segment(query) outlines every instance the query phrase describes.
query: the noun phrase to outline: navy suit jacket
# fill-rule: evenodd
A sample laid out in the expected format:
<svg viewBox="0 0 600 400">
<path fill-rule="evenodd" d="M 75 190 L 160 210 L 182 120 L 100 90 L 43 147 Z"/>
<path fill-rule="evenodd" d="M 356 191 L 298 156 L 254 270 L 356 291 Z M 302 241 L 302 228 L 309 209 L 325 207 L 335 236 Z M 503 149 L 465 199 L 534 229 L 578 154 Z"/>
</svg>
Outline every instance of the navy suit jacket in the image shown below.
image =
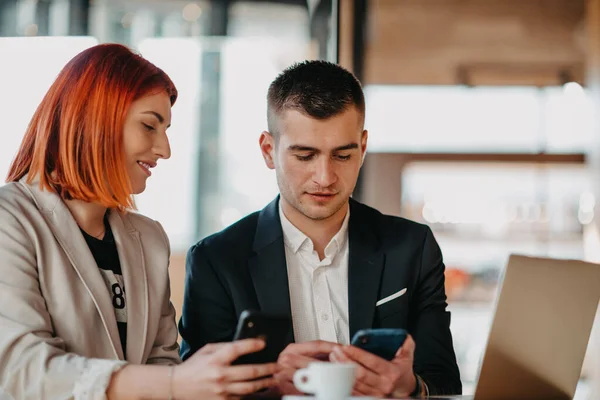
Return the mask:
<svg viewBox="0 0 600 400">
<path fill-rule="evenodd" d="M 462 389 L 450 331 L 450 316 L 447 307 L 444 283 L 444 266 L 440 250 L 429 227 L 405 219 L 386 215 L 351 199 L 349 227 L 348 301 L 350 338 L 358 330 L 368 328 L 404 328 L 412 335 L 416 343 L 414 370 L 427 383 L 431 394 L 460 394 Z M 222 231 L 200 241 L 189 250 L 186 262 L 186 280 L 183 310 L 179 328 L 182 338 L 181 355 L 184 360 L 207 343 L 232 341 L 240 312 L 250 309 L 291 316 L 287 270 L 283 236 L 277 198 L 260 212 L 253 213 Z M 406 294 L 377 307 L 377 301 L 405 289 Z M 294 341 L 292 332 L 288 338 L 289 343 Z"/>
</svg>

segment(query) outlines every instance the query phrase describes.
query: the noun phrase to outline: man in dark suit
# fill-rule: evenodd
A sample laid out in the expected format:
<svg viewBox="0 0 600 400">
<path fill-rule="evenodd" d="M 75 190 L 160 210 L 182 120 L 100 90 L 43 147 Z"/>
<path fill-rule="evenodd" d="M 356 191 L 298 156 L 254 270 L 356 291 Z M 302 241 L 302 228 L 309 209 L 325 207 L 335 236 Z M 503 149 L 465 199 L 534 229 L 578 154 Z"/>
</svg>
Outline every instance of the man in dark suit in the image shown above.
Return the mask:
<svg viewBox="0 0 600 400">
<path fill-rule="evenodd" d="M 364 130 L 365 104 L 361 86 L 353 75 L 337 65 L 321 61 L 307 61 L 289 67 L 273 81 L 268 92 L 268 130 L 262 133 L 259 142 L 266 165 L 276 172 L 280 195 L 261 211 L 249 215 L 226 229 L 199 242 L 188 252 L 186 283 L 183 312 L 179 327 L 183 339 L 181 355 L 184 360 L 207 343 L 232 340 L 239 315 L 243 310 L 252 309 L 290 316 L 293 322 L 288 347 L 280 356 L 279 390 L 283 393 L 293 393 L 293 373 L 316 359 L 359 364 L 354 394 L 377 396 L 460 394 L 462 389 L 450 332 L 444 283 L 444 266 L 440 250 L 428 226 L 384 214 L 350 199 L 366 152 L 368 132 Z M 348 344 L 354 333 L 364 328 L 405 328 L 411 335 L 392 361 L 387 361 Z"/>
</svg>

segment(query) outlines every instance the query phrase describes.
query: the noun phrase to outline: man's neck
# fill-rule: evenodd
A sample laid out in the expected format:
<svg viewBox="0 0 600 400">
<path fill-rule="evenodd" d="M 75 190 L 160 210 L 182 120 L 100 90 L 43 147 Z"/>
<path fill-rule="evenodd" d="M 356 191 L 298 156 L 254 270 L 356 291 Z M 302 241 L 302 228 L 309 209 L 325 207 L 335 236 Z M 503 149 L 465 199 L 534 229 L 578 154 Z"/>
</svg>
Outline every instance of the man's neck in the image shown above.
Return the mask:
<svg viewBox="0 0 600 400">
<path fill-rule="evenodd" d="M 323 220 L 316 220 L 308 218 L 286 202 L 285 200 L 281 199 L 281 205 L 284 215 L 293 225 L 307 236 L 312 242 L 315 250 L 318 254 L 320 259 L 324 259 L 324 252 L 326 247 L 332 239 L 340 230 L 344 221 L 347 212 L 349 207 L 348 202 L 333 215 Z"/>
</svg>

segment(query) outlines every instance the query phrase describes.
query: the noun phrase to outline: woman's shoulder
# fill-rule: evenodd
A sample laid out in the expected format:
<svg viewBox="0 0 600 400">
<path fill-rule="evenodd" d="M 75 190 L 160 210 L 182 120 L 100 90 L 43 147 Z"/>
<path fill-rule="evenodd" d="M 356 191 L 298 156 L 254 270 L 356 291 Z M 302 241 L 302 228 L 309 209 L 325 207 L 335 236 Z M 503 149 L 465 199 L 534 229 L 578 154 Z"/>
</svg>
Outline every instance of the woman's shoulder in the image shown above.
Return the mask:
<svg viewBox="0 0 600 400">
<path fill-rule="evenodd" d="M 43 219 L 43 215 L 30 192 L 24 184 L 17 182 L 12 182 L 0 187 L 0 221 L 2 221 L 0 228 L 0 237 L 9 232 L 15 233 L 17 231 L 28 230 L 28 228 L 40 223 Z"/>
<path fill-rule="evenodd" d="M 17 182 L 10 182 L 0 187 L 0 199 L 4 201 L 15 201 L 27 199 L 28 197 L 21 183 Z"/>
<path fill-rule="evenodd" d="M 31 195 L 25 186 L 19 182 L 10 182 L 0 187 L 0 208 L 9 211 L 17 212 L 18 210 L 22 210 L 24 205 L 36 205 Z"/>
</svg>

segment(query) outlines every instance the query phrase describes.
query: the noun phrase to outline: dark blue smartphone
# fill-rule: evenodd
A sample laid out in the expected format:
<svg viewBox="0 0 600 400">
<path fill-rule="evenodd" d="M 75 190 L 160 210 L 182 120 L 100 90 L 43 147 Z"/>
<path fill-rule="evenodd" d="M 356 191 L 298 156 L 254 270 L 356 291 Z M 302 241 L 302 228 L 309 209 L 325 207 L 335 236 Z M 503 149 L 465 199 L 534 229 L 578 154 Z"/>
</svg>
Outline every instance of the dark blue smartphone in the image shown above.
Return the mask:
<svg viewBox="0 0 600 400">
<path fill-rule="evenodd" d="M 403 344 L 408 335 L 407 331 L 403 329 L 367 329 L 356 332 L 351 342 L 352 345 L 362 349 L 386 360 L 391 361 L 395 356 L 397 352 Z"/>
</svg>

